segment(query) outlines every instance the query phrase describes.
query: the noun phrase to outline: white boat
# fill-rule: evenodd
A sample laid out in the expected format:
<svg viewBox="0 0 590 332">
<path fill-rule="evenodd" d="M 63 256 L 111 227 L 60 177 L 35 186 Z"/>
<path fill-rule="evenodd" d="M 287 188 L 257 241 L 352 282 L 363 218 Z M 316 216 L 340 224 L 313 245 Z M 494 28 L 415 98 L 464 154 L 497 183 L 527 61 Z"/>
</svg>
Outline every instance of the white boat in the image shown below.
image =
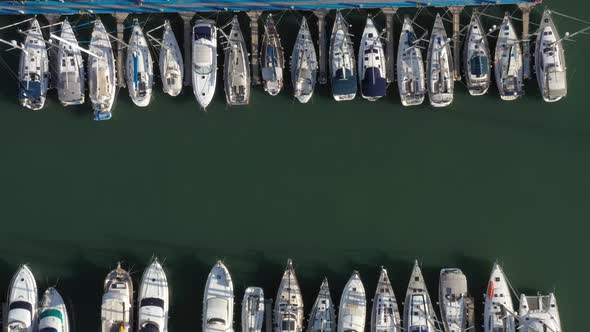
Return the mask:
<svg viewBox="0 0 590 332">
<path fill-rule="evenodd" d="M 241 317 L 242 327 L 242 332 L 262 332 L 264 315 L 265 310 L 264 295 L 263 289 L 258 287 L 248 287 L 245 292 L 242 304 L 242 313 Z"/>
<path fill-rule="evenodd" d="M 471 96 L 477 96 L 485 94 L 489 88 L 491 75 L 490 66 L 490 61 L 491 55 L 488 44 L 487 37 L 487 33 L 483 28 L 480 19 L 479 13 L 474 11 L 471 17 L 470 23 L 467 34 L 465 38 L 465 42 L 463 54 L 464 70 L 467 88 Z"/>
<path fill-rule="evenodd" d="M 562 332 L 560 317 L 556 299 L 553 293 L 547 295 L 527 296 L 522 294 L 520 298 L 519 317 L 519 325 L 518 330 L 524 332 Z"/>
<path fill-rule="evenodd" d="M 138 324 L 139 332 L 168 332 L 169 290 L 166 274 L 158 260 L 154 259 L 150 265 L 145 270 L 141 279 L 140 287 L 138 297 Z"/>
<path fill-rule="evenodd" d="M 386 269 L 382 267 L 373 302 L 371 316 L 371 332 L 401 332 L 401 320 L 397 300 L 389 278 Z"/>
<path fill-rule="evenodd" d="M 321 285 L 319 293 L 312 307 L 308 324 L 307 332 L 336 332 L 336 318 L 333 300 L 332 300 L 327 279 L 325 278 Z"/>
<path fill-rule="evenodd" d="M 70 329 L 68 316 L 66 306 L 64 300 L 56 289 L 50 286 L 45 292 L 41 301 L 39 311 L 39 321 L 38 326 L 39 332 L 69 332 Z"/>
<path fill-rule="evenodd" d="M 62 105 L 66 106 L 71 105 L 79 105 L 84 103 L 85 97 L 85 76 L 83 58 L 78 43 L 77 39 L 71 26 L 67 19 L 62 22 L 60 37 L 59 48 L 57 51 L 57 69 L 56 67 L 58 97 Z"/>
<path fill-rule="evenodd" d="M 38 110 L 42 109 L 45 103 L 49 80 L 49 65 L 47 49 L 38 20 L 33 19 L 28 30 L 23 33 L 26 35 L 22 50 L 20 60 L 18 80 L 19 82 L 19 100 L 21 105 L 32 110 Z"/>
<path fill-rule="evenodd" d="M 365 332 L 366 310 L 366 296 L 364 287 L 357 271 L 354 271 L 351 277 L 345 286 L 340 300 L 338 326 L 337 332 Z"/>
<path fill-rule="evenodd" d="M 193 92 L 198 103 L 204 110 L 210 103 L 215 93 L 217 73 L 217 30 L 215 26 L 215 22 L 211 20 L 202 19 L 196 21 L 193 29 L 192 38 L 192 74 Z"/>
<path fill-rule="evenodd" d="M 523 84 L 523 55 L 520 41 L 511 19 L 509 13 L 506 13 L 499 31 L 496 46 L 494 58 L 494 71 L 496 82 L 500 95 L 501 99 L 506 100 L 514 100 L 523 95 L 524 95 Z"/>
<path fill-rule="evenodd" d="M 351 40 L 348 28 L 348 24 L 343 17 L 340 11 L 337 12 L 333 27 L 329 51 L 330 67 L 330 73 L 332 92 L 333 98 L 337 101 L 353 100 L 356 95 L 357 89 L 357 77 L 355 67 L 354 46 Z"/>
<path fill-rule="evenodd" d="M 468 293 L 466 276 L 459 269 L 453 268 L 449 268 L 440 270 L 439 287 L 439 304 L 441 315 L 442 323 L 445 332 L 465 332 L 473 326 L 473 323 L 469 321 L 469 306 L 473 302 Z"/>
<path fill-rule="evenodd" d="M 97 57 L 88 57 L 88 81 L 89 95 L 94 112 L 94 119 L 98 121 L 104 120 L 108 120 L 112 118 L 112 109 L 116 93 L 116 72 L 114 55 L 107 31 L 101 21 L 98 18 L 95 22 L 89 47 L 89 51 L 97 55 Z"/>
<path fill-rule="evenodd" d="M 203 321 L 202 326 L 203 332 L 233 332 L 233 309 L 234 305 L 233 284 L 229 272 L 225 266 L 221 261 L 217 261 L 209 274 L 205 288 L 203 300 Z"/>
<path fill-rule="evenodd" d="M 225 48 L 224 77 L 224 82 L 227 105 L 248 105 L 250 96 L 250 69 L 247 50 L 243 35 L 239 26 L 239 21 L 235 15 L 231 23 L 231 30 L 229 36 L 227 36 L 227 44 Z"/>
<path fill-rule="evenodd" d="M 426 73 L 428 90 L 428 94 L 431 106 L 436 107 L 445 107 L 451 104 L 453 100 L 454 81 L 453 74 L 453 63 L 450 45 L 450 40 L 447 36 L 442 19 L 437 13 L 431 34 L 427 57 L 427 66 Z"/>
<path fill-rule="evenodd" d="M 163 92 L 171 96 L 178 96 L 182 89 L 184 66 L 182 55 L 175 35 L 168 20 L 166 20 L 164 24 L 164 29 L 159 56 L 159 64 L 160 74 L 163 86 Z"/>
<path fill-rule="evenodd" d="M 135 105 L 141 107 L 145 107 L 149 105 L 152 96 L 153 74 L 153 63 L 148 44 L 141 27 L 135 18 L 134 25 L 127 49 L 126 70 L 127 85 L 130 97 Z"/>
<path fill-rule="evenodd" d="M 406 16 L 403 24 L 398 47 L 397 62 L 397 79 L 402 106 L 410 106 L 419 105 L 423 103 L 426 92 L 424 64 L 421 50 L 418 44 L 420 40 L 416 36 L 410 18 Z"/>
<path fill-rule="evenodd" d="M 37 285 L 33 274 L 27 265 L 22 265 L 13 276 L 8 290 L 7 305 L 7 313 L 4 325 L 7 332 L 37 332 L 38 300 Z"/>
<path fill-rule="evenodd" d="M 563 46 L 557 30 L 551 17 L 551 11 L 546 9 L 543 14 L 535 45 L 535 62 L 537 81 L 545 102 L 554 102 L 558 101 L 567 95 L 567 87 L 566 64 Z"/>
<path fill-rule="evenodd" d="M 292 83 L 294 91 L 294 96 L 302 103 L 307 103 L 312 97 L 317 79 L 318 60 L 317 59 L 315 48 L 305 17 L 303 17 L 299 31 L 293 49 L 290 66 L 291 72 Z"/>
<path fill-rule="evenodd" d="M 436 317 L 428 291 L 419 266 L 417 261 L 415 261 L 408 286 L 404 303 L 404 330 L 407 331 L 433 332 L 437 331 L 436 323 Z"/>
<path fill-rule="evenodd" d="M 291 259 L 289 259 L 278 289 L 274 309 L 274 332 L 301 332 L 303 329 L 303 318 L 304 313 L 303 308 L 303 303 L 301 291 L 294 270 Z"/>
<path fill-rule="evenodd" d="M 119 263 L 116 269 L 112 270 L 105 279 L 104 284 L 104 293 L 102 298 L 101 313 L 101 332 L 131 332 L 133 323 L 133 283 L 131 277 L 127 271 L 123 269 Z"/>
<path fill-rule="evenodd" d="M 265 28 L 260 55 L 264 90 L 273 96 L 277 95 L 283 87 L 284 54 L 284 53 L 273 17 L 270 13 L 265 21 L 264 30 Z"/>
<path fill-rule="evenodd" d="M 507 280 L 501 267 L 496 263 L 495 263 L 492 270 L 485 297 L 484 312 L 484 332 L 496 332 L 500 331 L 505 332 L 516 332 L 515 324 L 514 308 L 510 290 Z"/>
<path fill-rule="evenodd" d="M 374 101 L 386 95 L 387 84 L 386 61 L 383 45 L 378 31 L 372 19 L 368 16 L 361 40 L 358 57 L 358 74 L 361 93 L 364 98 L 370 101 Z"/>
</svg>

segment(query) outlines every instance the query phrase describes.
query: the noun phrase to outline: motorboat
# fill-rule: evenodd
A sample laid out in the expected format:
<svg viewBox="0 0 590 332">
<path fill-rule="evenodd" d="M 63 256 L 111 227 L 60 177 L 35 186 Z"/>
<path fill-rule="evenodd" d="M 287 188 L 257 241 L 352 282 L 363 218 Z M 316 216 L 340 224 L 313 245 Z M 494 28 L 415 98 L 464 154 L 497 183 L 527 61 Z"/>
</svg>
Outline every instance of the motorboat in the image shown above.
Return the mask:
<svg viewBox="0 0 590 332">
<path fill-rule="evenodd" d="M 9 286 L 6 307 L 7 310 L 4 323 L 5 331 L 10 332 L 36 332 L 38 319 L 38 297 L 36 281 L 34 276 L 30 269 L 27 265 L 22 265 L 13 276 Z"/>
<path fill-rule="evenodd" d="M 65 303 L 62 297 L 54 287 L 50 287 L 45 292 L 40 302 L 38 330 L 40 332 L 69 332 L 70 329 L 67 311 Z"/>
<path fill-rule="evenodd" d="M 198 104 L 205 110 L 212 100 L 215 93 L 217 79 L 217 29 L 213 20 L 202 19 L 196 21 L 192 31 L 192 77 L 193 91 Z"/>
<path fill-rule="evenodd" d="M 233 309 L 234 305 L 233 284 L 231 277 L 227 268 L 221 261 L 217 261 L 210 272 L 208 276 L 203 299 L 203 323 L 202 328 L 203 332 L 233 332 Z"/>
<path fill-rule="evenodd" d="M 138 326 L 139 332 L 168 332 L 169 295 L 169 289 L 166 275 L 164 270 L 158 260 L 154 259 L 151 264 L 147 267 L 142 276 L 138 296 Z"/>
<path fill-rule="evenodd" d="M 119 262 L 117 267 L 108 274 L 104 282 L 104 293 L 102 298 L 101 313 L 101 332 L 131 332 L 133 325 L 133 283 L 130 275 L 126 270 L 122 268 Z"/>
</svg>

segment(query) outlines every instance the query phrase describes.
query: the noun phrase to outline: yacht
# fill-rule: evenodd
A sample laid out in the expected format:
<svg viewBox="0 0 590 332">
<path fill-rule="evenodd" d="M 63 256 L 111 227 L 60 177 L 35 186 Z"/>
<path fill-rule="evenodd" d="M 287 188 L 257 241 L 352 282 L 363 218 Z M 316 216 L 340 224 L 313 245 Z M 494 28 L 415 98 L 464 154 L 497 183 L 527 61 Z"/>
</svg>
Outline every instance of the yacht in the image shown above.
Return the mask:
<svg viewBox="0 0 590 332">
<path fill-rule="evenodd" d="M 386 61 L 383 45 L 378 31 L 372 19 L 368 16 L 361 40 L 358 58 L 358 74 L 361 93 L 364 98 L 370 101 L 374 101 L 386 95 L 387 84 Z"/>
<path fill-rule="evenodd" d="M 265 30 L 263 38 L 260 57 L 262 66 L 262 77 L 264 88 L 270 95 L 274 96 L 279 93 L 283 86 L 284 53 L 273 17 L 270 13 L 266 19 L 264 27 Z"/>
<path fill-rule="evenodd" d="M 166 274 L 158 260 L 154 259 L 150 265 L 145 270 L 141 279 L 140 287 L 138 297 L 138 324 L 139 332 L 168 332 L 169 292 L 168 284 Z"/>
<path fill-rule="evenodd" d="M 203 332 L 233 332 L 233 308 L 234 304 L 233 285 L 229 272 L 225 266 L 221 261 L 217 261 L 208 276 L 203 299 L 203 319 L 202 328 Z"/>
<path fill-rule="evenodd" d="M 397 301 L 386 269 L 382 267 L 373 302 L 371 316 L 371 332 L 402 332 L 400 315 Z"/>
<path fill-rule="evenodd" d="M 141 107 L 147 107 L 151 101 L 153 80 L 153 62 L 149 48 L 141 27 L 135 18 L 134 24 L 127 51 L 127 61 L 126 65 L 127 81 L 127 85 L 130 97 L 135 105 Z"/>
<path fill-rule="evenodd" d="M 27 265 L 22 265 L 13 276 L 8 291 L 7 304 L 6 308 L 7 312 L 4 324 L 6 332 L 37 332 L 38 300 L 37 285 L 33 274 Z"/>
<path fill-rule="evenodd" d="M 354 271 L 351 277 L 345 286 L 340 300 L 338 326 L 337 332 L 365 332 L 366 310 L 366 297 L 364 287 L 357 271 Z"/>
<path fill-rule="evenodd" d="M 500 331 L 505 332 L 516 332 L 515 323 L 514 308 L 507 280 L 501 267 L 496 263 L 495 263 L 492 270 L 485 297 L 484 312 L 484 332 L 496 332 Z"/>
<path fill-rule="evenodd" d="M 229 36 L 227 36 L 227 44 L 225 48 L 224 77 L 225 90 L 227 103 L 231 106 L 236 105 L 248 105 L 250 96 L 250 70 L 246 45 L 238 21 L 237 16 L 234 16 L 231 25 L 231 30 Z"/>
<path fill-rule="evenodd" d="M 333 27 L 329 51 L 330 65 L 330 73 L 333 98 L 337 101 L 353 100 L 357 91 L 357 79 L 355 67 L 354 46 L 351 40 L 348 30 L 348 24 L 343 17 L 340 11 L 337 11 L 335 21 Z"/>
<path fill-rule="evenodd" d="M 556 299 L 553 293 L 547 295 L 527 296 L 522 294 L 520 298 L 519 317 L 518 321 L 519 325 L 518 330 L 524 332 L 562 332 L 560 317 Z"/>
<path fill-rule="evenodd" d="M 468 293 L 466 277 L 461 270 L 454 268 L 448 268 L 440 270 L 439 287 L 439 304 L 441 315 L 442 323 L 445 332 L 465 332 L 473 328 L 473 321 L 470 322 L 469 308 L 474 304 Z"/>
<path fill-rule="evenodd" d="M 551 16 L 551 12 L 547 8 L 543 13 L 540 26 L 535 45 L 535 61 L 536 73 L 538 84 L 545 102 L 554 102 L 558 101 L 567 95 L 566 63 L 563 46 L 560 38 Z"/>
<path fill-rule="evenodd" d="M 19 100 L 21 105 L 32 110 L 38 110 L 42 109 L 45 103 L 49 80 L 49 66 L 47 49 L 39 23 L 36 19 L 33 19 L 28 30 L 23 33 L 26 35 L 22 50 L 20 60 L 18 80 L 19 80 Z"/>
<path fill-rule="evenodd" d="M 163 86 L 163 92 L 171 96 L 178 96 L 182 89 L 184 65 L 181 51 L 174 33 L 168 20 L 166 20 L 164 24 L 164 29 L 159 56 L 159 64 L 160 74 Z"/>
<path fill-rule="evenodd" d="M 419 46 L 420 39 L 417 38 L 413 28 L 413 22 L 406 16 L 403 23 L 402 30 L 398 47 L 397 62 L 397 79 L 402 106 L 413 106 L 422 104 L 426 93 L 425 82 L 425 76 L 424 65 L 421 48 Z"/>
<path fill-rule="evenodd" d="M 58 98 L 63 106 L 83 104 L 85 99 L 85 76 L 83 59 L 77 39 L 71 26 L 67 19 L 62 22 L 60 35 L 59 48 L 57 51 L 57 69 L 56 67 Z"/>
<path fill-rule="evenodd" d="M 68 316 L 66 306 L 64 300 L 56 289 L 50 286 L 43 295 L 40 305 L 39 312 L 39 319 L 38 328 L 39 332 L 69 332 L 70 329 Z"/>
<path fill-rule="evenodd" d="M 488 91 L 490 83 L 490 52 L 487 37 L 487 32 L 483 29 L 478 12 L 474 11 L 471 17 L 470 23 L 467 34 L 465 38 L 465 42 L 463 54 L 464 70 L 467 88 L 471 96 L 476 96 L 483 95 Z"/>
<path fill-rule="evenodd" d="M 264 293 L 262 288 L 256 287 L 248 287 L 245 292 L 242 304 L 242 314 L 241 318 L 242 326 L 242 332 L 262 332 L 265 307 Z"/>
<path fill-rule="evenodd" d="M 434 332 L 438 330 L 436 325 L 435 327 L 436 318 L 430 297 L 427 290 L 425 282 L 423 278 L 421 270 L 417 261 L 415 261 L 408 286 L 404 304 L 404 330 L 412 332 Z"/>
<path fill-rule="evenodd" d="M 101 313 L 101 332 L 131 332 L 133 321 L 133 283 L 131 277 L 127 271 L 122 268 L 119 262 L 117 268 L 111 271 L 104 280 L 104 293 L 102 298 Z"/>
<path fill-rule="evenodd" d="M 217 31 L 214 20 L 201 19 L 196 21 L 193 29 L 192 38 L 192 76 L 193 92 L 198 103 L 204 110 L 210 103 L 215 93 L 217 73 Z"/>
<path fill-rule="evenodd" d="M 506 13 L 499 31 L 496 46 L 494 58 L 494 71 L 496 82 L 500 95 L 501 99 L 506 100 L 514 100 L 523 95 L 524 95 L 523 84 L 523 57 L 521 43 L 513 24 L 509 13 Z"/>
<path fill-rule="evenodd" d="M 98 121 L 104 120 L 108 120 L 112 118 L 112 109 L 116 93 L 116 73 L 114 56 L 108 33 L 101 21 L 98 19 L 94 22 L 94 26 L 89 47 L 89 51 L 98 56 L 88 58 L 88 81 L 89 95 L 94 112 L 94 119 Z"/>
<path fill-rule="evenodd" d="M 450 45 L 450 40 L 447 36 L 442 19 L 439 14 L 437 14 L 431 34 L 427 57 L 427 79 L 428 93 L 431 106 L 438 107 L 445 107 L 451 104 L 453 100 L 454 81 L 453 74 L 453 63 Z"/>
<path fill-rule="evenodd" d="M 318 60 L 317 60 L 315 48 L 305 17 L 303 17 L 296 41 L 294 45 L 290 64 L 292 83 L 294 91 L 294 96 L 302 103 L 307 103 L 312 97 L 317 79 Z"/>
<path fill-rule="evenodd" d="M 274 310 L 274 332 L 299 332 L 303 331 L 303 301 L 301 292 L 295 273 L 291 259 L 289 259 L 278 289 Z"/>
<path fill-rule="evenodd" d="M 327 279 L 325 278 L 321 285 L 319 293 L 312 307 L 308 324 L 307 332 L 335 332 L 336 328 L 336 317 L 333 302 L 330 293 Z"/>
</svg>

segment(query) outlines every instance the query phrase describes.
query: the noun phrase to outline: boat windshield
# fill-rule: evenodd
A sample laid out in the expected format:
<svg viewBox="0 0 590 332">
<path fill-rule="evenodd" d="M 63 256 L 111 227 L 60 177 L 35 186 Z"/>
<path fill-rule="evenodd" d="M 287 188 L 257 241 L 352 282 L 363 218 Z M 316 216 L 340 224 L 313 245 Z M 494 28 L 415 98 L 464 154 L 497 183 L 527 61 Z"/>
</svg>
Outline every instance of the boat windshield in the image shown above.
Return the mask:
<svg viewBox="0 0 590 332">
<path fill-rule="evenodd" d="M 211 40 L 211 27 L 207 26 L 196 26 L 194 30 L 194 40 L 204 39 Z"/>
<path fill-rule="evenodd" d="M 153 323 L 149 322 L 150 323 L 147 323 L 140 328 L 139 332 L 159 332 L 159 327 Z"/>
<path fill-rule="evenodd" d="M 211 325 L 209 326 L 216 325 L 225 325 L 225 320 L 220 318 L 211 318 L 207 320 L 207 325 Z"/>
<path fill-rule="evenodd" d="M 140 307 L 149 306 L 154 306 L 162 308 L 164 307 L 164 302 L 162 299 L 156 298 L 143 298 L 140 303 Z"/>
<path fill-rule="evenodd" d="M 208 74 L 212 72 L 213 66 L 211 65 L 207 66 L 203 66 L 195 65 L 194 68 L 195 72 L 200 75 L 203 75 Z"/>
</svg>

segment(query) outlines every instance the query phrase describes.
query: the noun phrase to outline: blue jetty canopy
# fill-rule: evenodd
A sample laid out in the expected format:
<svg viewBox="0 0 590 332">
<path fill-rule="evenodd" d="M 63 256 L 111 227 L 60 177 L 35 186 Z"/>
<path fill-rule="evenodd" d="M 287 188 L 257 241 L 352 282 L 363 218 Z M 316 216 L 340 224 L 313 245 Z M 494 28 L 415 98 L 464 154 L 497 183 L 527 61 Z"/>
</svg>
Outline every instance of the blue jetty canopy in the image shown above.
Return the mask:
<svg viewBox="0 0 590 332">
<path fill-rule="evenodd" d="M 71 14 L 92 13 L 96 14 L 129 13 L 185 12 L 238 11 L 260 10 L 275 11 L 291 9 L 296 10 L 367 8 L 387 8 L 432 7 L 461 6 L 496 5 L 506 5 L 524 3 L 538 3 L 542 0 L 416 0 L 412 1 L 404 0 L 224 0 L 102 0 L 98 1 L 88 0 L 48 0 L 26 1 L 6 0 L 8 1 L 0 1 L 0 14 L 5 15 L 34 14 Z"/>
</svg>

